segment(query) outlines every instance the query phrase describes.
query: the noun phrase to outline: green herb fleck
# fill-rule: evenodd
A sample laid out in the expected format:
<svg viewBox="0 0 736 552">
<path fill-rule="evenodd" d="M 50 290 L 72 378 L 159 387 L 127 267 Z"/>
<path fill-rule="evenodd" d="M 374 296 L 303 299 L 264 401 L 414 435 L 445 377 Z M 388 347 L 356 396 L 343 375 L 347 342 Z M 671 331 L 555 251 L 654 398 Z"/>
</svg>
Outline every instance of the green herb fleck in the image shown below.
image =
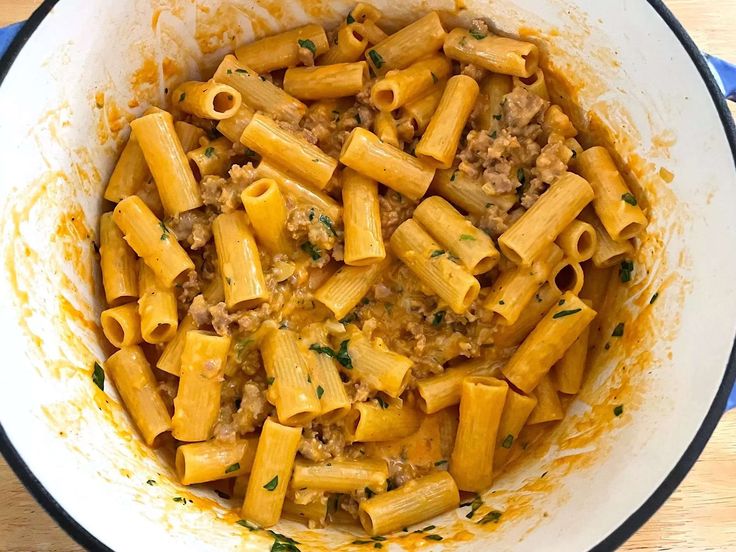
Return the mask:
<svg viewBox="0 0 736 552">
<path fill-rule="evenodd" d="M 432 325 L 436 327 L 440 325 L 444 319 L 446 312 L 447 311 L 439 311 L 435 313 L 432 321 Z"/>
<path fill-rule="evenodd" d="M 332 234 L 333 236 L 337 236 L 337 233 L 334 227 L 333 221 L 328 216 L 324 215 L 320 215 L 319 220 L 319 222 L 323 224 Z"/>
<path fill-rule="evenodd" d="M 235 70 L 236 73 L 247 74 L 249 74 L 247 70 L 239 68 Z"/>
<path fill-rule="evenodd" d="M 433 72 L 431 72 L 432 80 L 433 80 L 433 84 L 437 84 L 439 80 L 435 73 Z"/>
<path fill-rule="evenodd" d="M 183 497 L 177 496 L 172 498 L 173 501 L 179 503 L 183 505 L 186 505 L 187 503 L 187 499 Z"/>
<path fill-rule="evenodd" d="M 325 346 L 316 343 L 311 345 L 310 345 L 309 349 L 318 353 L 327 355 L 328 356 L 334 358 L 336 357 L 336 352 L 329 347 Z"/>
<path fill-rule="evenodd" d="M 379 542 L 384 542 L 388 539 L 386 537 L 380 536 L 375 536 L 371 537 L 371 540 Z"/>
<path fill-rule="evenodd" d="M 519 182 L 522 186 L 525 185 L 526 181 L 526 177 L 523 169 L 518 167 L 517 172 L 517 178 Z"/>
<path fill-rule="evenodd" d="M 558 306 L 560 306 L 564 305 L 565 301 L 564 299 L 560 299 L 559 303 L 558 301 Z"/>
<path fill-rule="evenodd" d="M 637 205 L 637 201 L 634 195 L 628 192 L 621 196 L 622 200 L 630 205 L 635 206 Z"/>
<path fill-rule="evenodd" d="M 458 172 L 457 168 L 452 174 L 450 180 L 452 182 L 454 182 L 456 179 Z"/>
<path fill-rule="evenodd" d="M 656 291 L 650 300 L 650 305 L 654 303 L 658 298 L 659 297 L 659 293 L 657 292 Z"/>
<path fill-rule="evenodd" d="M 625 323 L 621 322 L 617 324 L 612 333 L 612 337 L 622 337 L 624 334 L 624 324 Z"/>
<path fill-rule="evenodd" d="M 277 488 L 279 480 L 278 475 L 275 475 L 269 482 L 264 485 L 263 484 L 263 488 L 269 491 L 273 491 Z"/>
<path fill-rule="evenodd" d="M 381 409 L 387 409 L 389 406 L 381 396 L 376 396 L 376 399 Z"/>
<path fill-rule="evenodd" d="M 379 542 L 375 542 L 373 545 L 374 548 L 377 549 L 381 549 L 383 548 L 383 544 Z"/>
<path fill-rule="evenodd" d="M 215 153 L 215 148 L 213 147 L 207 147 L 205 150 L 204 154 L 207 158 L 211 158 Z"/>
<path fill-rule="evenodd" d="M 352 312 L 347 315 L 347 316 L 340 320 L 341 325 L 342 324 L 349 324 L 354 322 L 359 319 L 358 315 L 356 312 Z"/>
<path fill-rule="evenodd" d="M 247 528 L 251 531 L 254 531 L 259 529 L 258 527 L 254 525 L 243 519 L 239 519 L 241 520 L 236 521 L 237 524 Z"/>
<path fill-rule="evenodd" d="M 494 120 L 500 121 L 502 117 L 502 115 L 500 114 L 494 114 L 493 117 Z"/>
<path fill-rule="evenodd" d="M 502 513 L 494 510 L 490 512 L 481 518 L 478 523 L 482 525 L 492 522 L 497 524 L 501 517 Z"/>
<path fill-rule="evenodd" d="M 443 459 L 444 460 L 440 460 L 434 463 L 434 466 L 438 467 L 447 465 L 448 463 L 448 461 Z"/>
<path fill-rule="evenodd" d="M 316 46 L 313 41 L 312 41 L 308 39 L 298 39 L 298 43 L 301 48 L 304 48 L 308 50 L 314 55 L 316 55 Z"/>
<path fill-rule="evenodd" d="M 99 389 L 104 391 L 105 373 L 103 369 L 99 363 L 95 362 L 93 371 L 92 376 L 92 381 Z"/>
<path fill-rule="evenodd" d="M 186 93 L 182 92 L 179 98 L 179 101 L 180 103 L 184 101 L 186 97 Z"/>
<path fill-rule="evenodd" d="M 324 390 L 322 386 L 318 386 L 316 390 L 317 398 L 320 399 L 321 399 L 324 393 Z"/>
<path fill-rule="evenodd" d="M 582 310 L 581 308 L 576 308 L 578 309 L 565 310 L 555 313 L 552 318 L 557 319 L 576 314 Z"/>
<path fill-rule="evenodd" d="M 617 405 L 613 410 L 614 415 L 617 417 L 621 416 L 624 410 L 624 406 L 621 404 L 622 405 Z"/>
<path fill-rule="evenodd" d="M 354 540 L 356 541 L 352 541 L 351 544 L 358 545 L 371 544 L 372 542 L 373 541 L 363 540 Z"/>
<path fill-rule="evenodd" d="M 346 20 L 347 24 L 351 24 L 356 22 L 355 18 L 352 15 L 352 13 L 349 13 Z"/>
<path fill-rule="evenodd" d="M 493 139 L 496 139 L 497 137 L 497 131 L 494 130 L 494 131 L 489 134 L 489 137 Z"/>
<path fill-rule="evenodd" d="M 476 30 L 470 30 L 469 33 L 471 36 L 477 40 L 481 40 L 487 37 L 487 35 L 480 32 Z"/>
<path fill-rule="evenodd" d="M 513 444 L 514 438 L 512 434 L 508 434 L 505 438 L 502 443 L 502 447 L 506 449 L 510 449 Z"/>
<path fill-rule="evenodd" d="M 271 547 L 270 552 L 300 552 L 299 548 L 295 546 L 295 545 L 291 543 L 283 542 L 276 540 Z"/>
<path fill-rule="evenodd" d="M 471 235 L 466 234 L 462 234 L 459 239 L 461 240 L 459 241 L 477 241 L 476 238 Z"/>
<path fill-rule="evenodd" d="M 480 496 L 476 496 L 474 500 L 469 504 L 465 504 L 465 506 L 469 505 L 471 509 L 465 516 L 468 519 L 472 519 L 476 511 L 483 505 L 483 501 Z"/>
<path fill-rule="evenodd" d="M 348 352 L 348 348 L 349 340 L 343 340 L 341 344 L 335 358 L 341 365 L 347 369 L 353 369 L 351 357 Z"/>
<path fill-rule="evenodd" d="M 619 270 L 619 274 L 621 282 L 626 283 L 631 281 L 632 273 L 634 269 L 634 262 L 629 260 L 625 260 L 621 262 Z"/>
<path fill-rule="evenodd" d="M 148 486 L 152 486 L 156 485 L 156 481 L 152 479 L 150 479 L 146 481 L 146 484 L 150 485 Z"/>
<path fill-rule="evenodd" d="M 382 57 L 378 52 L 374 50 L 370 50 L 368 54 L 369 57 L 377 69 L 380 69 L 385 63 L 384 59 Z"/>
<path fill-rule="evenodd" d="M 231 473 L 240 469 L 240 464 L 238 463 L 234 463 L 226 468 L 225 472 L 226 474 Z"/>
<path fill-rule="evenodd" d="M 431 258 L 437 257 L 445 254 L 445 251 L 443 250 L 434 250 L 430 255 Z"/>
<path fill-rule="evenodd" d="M 443 537 L 439 535 L 435 534 L 429 534 L 431 535 L 427 535 L 424 537 L 426 540 L 439 541 L 443 540 Z"/>
<path fill-rule="evenodd" d="M 313 261 L 318 261 L 321 257 L 321 250 L 309 242 L 304 242 L 301 246 L 302 251 L 308 253 Z"/>
<path fill-rule="evenodd" d="M 227 69 L 227 71 L 226 71 L 228 75 L 231 75 L 232 74 L 232 70 L 231 69 Z"/>
<path fill-rule="evenodd" d="M 502 299 L 503 300 L 499 300 L 498 304 L 501 305 L 505 305 L 505 301 Z"/>
<path fill-rule="evenodd" d="M 160 239 L 162 241 L 166 241 L 169 237 L 170 231 L 162 221 L 160 221 L 159 224 L 160 228 L 162 232 Z"/>
</svg>

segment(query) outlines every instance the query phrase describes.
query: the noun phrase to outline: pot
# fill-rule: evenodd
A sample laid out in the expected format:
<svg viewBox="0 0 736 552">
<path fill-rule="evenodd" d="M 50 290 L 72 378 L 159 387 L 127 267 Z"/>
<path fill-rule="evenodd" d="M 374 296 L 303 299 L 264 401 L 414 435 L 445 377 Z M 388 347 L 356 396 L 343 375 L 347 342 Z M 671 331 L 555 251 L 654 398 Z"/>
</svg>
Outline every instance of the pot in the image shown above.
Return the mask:
<svg viewBox="0 0 736 552">
<path fill-rule="evenodd" d="M 525 36 L 541 45 L 557 101 L 576 105 L 575 121 L 590 136 L 611 146 L 649 212 L 650 225 L 642 241 L 631 286 L 623 287 L 603 338 L 596 365 L 562 423 L 529 446 L 524 458 L 500 477 L 482 500 L 501 515 L 483 525 L 466 517 L 468 506 L 431 521 L 443 542 L 423 541 L 421 533 L 389 537 L 406 550 L 418 544 L 451 550 L 603 550 L 616 548 L 647 520 L 678 485 L 701 452 L 722 413 L 736 374 L 732 347 L 736 326 L 736 225 L 730 206 L 736 205 L 736 132 L 718 86 L 691 39 L 661 1 L 509 0 L 373 0 L 393 22 L 407 23 L 430 9 L 439 9 L 447 24 L 467 24 L 474 16 L 489 17 L 501 32 Z M 102 391 L 92 382 L 93 366 L 110 352 L 97 322 L 103 303 L 94 242 L 103 205 L 102 190 L 129 133 L 128 122 L 150 105 L 162 105 L 169 90 L 186 78 L 208 77 L 225 52 L 253 38 L 308 22 L 336 25 L 353 6 L 346 0 L 118 0 L 47 0 L 21 31 L 0 65 L 0 250 L 0 348 L 4 353 L 0 391 L 0 449 L 36 498 L 79 543 L 92 550 L 269 550 L 275 536 L 237 524 L 237 505 L 210 492 L 180 487 L 167 460 L 143 445 L 109 382 Z M 274 530 L 298 541 L 300 550 L 347 548 L 362 532 L 340 526 L 313 532 L 296 522 L 282 521 Z M 611 343 L 610 330 L 619 321 L 626 321 L 627 338 Z"/>
</svg>

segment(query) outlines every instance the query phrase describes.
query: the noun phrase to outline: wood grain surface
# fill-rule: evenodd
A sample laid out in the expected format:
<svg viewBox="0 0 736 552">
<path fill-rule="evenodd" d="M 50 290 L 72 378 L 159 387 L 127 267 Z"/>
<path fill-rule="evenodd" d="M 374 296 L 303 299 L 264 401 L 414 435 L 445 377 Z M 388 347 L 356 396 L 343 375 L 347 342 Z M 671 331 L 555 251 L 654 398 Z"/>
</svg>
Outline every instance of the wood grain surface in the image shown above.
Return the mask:
<svg viewBox="0 0 736 552">
<path fill-rule="evenodd" d="M 723 417 L 705 451 L 685 480 L 655 516 L 626 543 L 621 550 L 634 551 L 679 550 L 736 550 L 736 410 Z M 32 498 L 1 458 L 0 461 L 0 552 L 52 551 L 57 552 L 79 551 L 80 547 L 66 535 Z M 732 38 L 736 23 L 736 0 L 665 0 L 667 4 L 684 25 L 701 48 L 713 54 L 736 61 L 736 41 Z M 39 0 L 0 0 L 0 26 L 26 18 L 40 2 Z M 732 104 L 732 111 L 736 116 L 736 107 Z"/>
</svg>

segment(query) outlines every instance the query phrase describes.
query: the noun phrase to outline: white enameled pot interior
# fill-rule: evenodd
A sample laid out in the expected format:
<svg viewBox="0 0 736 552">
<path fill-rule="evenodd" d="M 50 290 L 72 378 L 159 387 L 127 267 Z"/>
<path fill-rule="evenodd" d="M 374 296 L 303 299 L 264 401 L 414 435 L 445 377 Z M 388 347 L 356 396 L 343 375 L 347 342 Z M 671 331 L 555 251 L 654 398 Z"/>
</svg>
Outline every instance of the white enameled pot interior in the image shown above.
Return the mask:
<svg viewBox="0 0 736 552">
<path fill-rule="evenodd" d="M 102 304 L 93 241 L 103 203 L 100 195 L 128 132 L 127 120 L 165 99 L 165 91 L 186 77 L 206 77 L 226 50 L 252 38 L 313 20 L 334 26 L 352 7 L 348 0 L 118 0 L 61 0 L 30 37 L 0 86 L 0 223 L 3 266 L 0 281 L 0 348 L 3 352 L 0 421 L 14 449 L 65 511 L 98 540 L 116 550 L 268 550 L 273 538 L 238 526 L 217 495 L 201 492 L 185 507 L 171 498 L 185 494 L 164 461 L 141 444 L 109 382 L 103 395 L 91 384 L 92 363 L 108 350 L 96 321 Z M 629 163 L 650 206 L 651 223 L 636 265 L 641 267 L 620 311 L 630 327 L 641 326 L 640 337 L 606 353 L 564 422 L 509 473 L 499 478 L 485 502 L 504 513 L 499 523 L 479 526 L 465 519 L 466 508 L 433 521 L 446 549 L 584 550 L 598 544 L 634 513 L 666 478 L 695 437 L 724 377 L 736 321 L 735 223 L 730 209 L 736 202 L 734 162 L 718 112 L 697 69 L 671 29 L 647 1 L 593 2 L 582 0 L 468 0 L 461 4 L 451 0 L 373 1 L 390 17 L 403 24 L 436 7 L 448 23 L 467 23 L 474 15 L 492 19 L 500 31 L 541 39 L 556 72 L 567 75 L 584 118 L 610 127 L 618 154 Z M 301 524 L 282 522 L 276 530 L 299 539 L 302 550 L 345 544 L 357 538 L 342 528 L 307 532 Z M 617 418 L 611 412 L 616 404 L 625 404 L 624 415 Z M 660 300 L 649 306 L 650 297 L 658 291 Z"/>
</svg>

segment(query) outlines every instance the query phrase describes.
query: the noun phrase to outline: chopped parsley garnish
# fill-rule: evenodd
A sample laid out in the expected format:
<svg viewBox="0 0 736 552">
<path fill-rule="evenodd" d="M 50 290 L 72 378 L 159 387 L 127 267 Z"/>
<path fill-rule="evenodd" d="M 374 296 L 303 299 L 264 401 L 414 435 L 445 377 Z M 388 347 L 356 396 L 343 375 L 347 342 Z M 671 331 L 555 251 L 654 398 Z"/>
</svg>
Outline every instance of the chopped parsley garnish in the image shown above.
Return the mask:
<svg viewBox="0 0 736 552">
<path fill-rule="evenodd" d="M 478 523 L 482 525 L 492 522 L 497 524 L 501 517 L 502 513 L 494 510 L 490 512 L 481 518 Z"/>
<path fill-rule="evenodd" d="M 240 469 L 240 464 L 238 463 L 234 463 L 226 468 L 225 472 L 226 474 L 231 473 Z"/>
<path fill-rule="evenodd" d="M 476 496 L 476 498 L 469 504 L 471 508 L 469 512 L 464 516 L 468 519 L 472 519 L 476 511 L 483 505 L 483 501 L 480 496 Z"/>
<path fill-rule="evenodd" d="M 339 350 L 338 350 L 335 358 L 341 365 L 347 369 L 353 369 L 351 357 L 348 352 L 348 348 L 349 340 L 345 340 L 341 342 Z"/>
<path fill-rule="evenodd" d="M 426 540 L 439 541 L 443 540 L 443 537 L 439 535 L 435 534 L 429 534 L 431 535 L 427 535 L 424 537 Z"/>
<path fill-rule="evenodd" d="M 186 505 L 187 503 L 187 499 L 183 497 L 177 496 L 172 498 L 173 501 L 179 503 L 183 505 Z"/>
<path fill-rule="evenodd" d="M 560 306 L 564 305 L 565 301 L 564 299 L 560 299 L 558 303 L 558 306 Z"/>
<path fill-rule="evenodd" d="M 514 438 L 512 434 L 508 434 L 503 441 L 501 446 L 506 449 L 510 449 L 513 444 Z"/>
<path fill-rule="evenodd" d="M 617 405 L 613 410 L 614 415 L 617 417 L 621 416 L 624 410 L 624 406 L 622 405 Z"/>
<path fill-rule="evenodd" d="M 302 251 L 308 253 L 313 261 L 318 261 L 321 257 L 321 250 L 309 242 L 304 242 L 301 246 Z"/>
<path fill-rule="evenodd" d="M 332 234 L 333 236 L 337 236 L 337 233 L 334 227 L 333 221 L 328 216 L 324 215 L 320 215 L 319 218 L 319 222 L 323 224 Z"/>
<path fill-rule="evenodd" d="M 628 192 L 621 196 L 622 200 L 630 205 L 635 206 L 637 205 L 637 201 L 634 195 Z"/>
<path fill-rule="evenodd" d="M 502 117 L 502 115 L 500 114 L 494 114 L 493 117 L 494 120 L 500 121 Z"/>
<path fill-rule="evenodd" d="M 247 70 L 239 68 L 235 70 L 236 73 L 247 74 L 249 74 Z"/>
<path fill-rule="evenodd" d="M 156 485 L 156 481 L 152 479 L 150 479 L 146 481 L 146 484 L 150 485 L 148 486 L 152 486 Z"/>
<path fill-rule="evenodd" d="M 576 308 L 578 309 L 565 310 L 555 313 L 552 318 L 557 319 L 576 314 L 582 310 L 581 308 Z"/>
<path fill-rule="evenodd" d="M 518 167 L 517 172 L 517 178 L 519 182 L 522 186 L 526 183 L 526 177 L 523 169 Z"/>
<path fill-rule="evenodd" d="M 238 340 L 235 346 L 236 357 L 237 361 L 242 363 L 244 360 L 243 356 L 248 346 L 254 343 L 254 340 L 250 338 L 245 338 Z"/>
<path fill-rule="evenodd" d="M 379 405 L 382 409 L 387 409 L 389 406 L 381 396 L 376 396 L 376 399 Z"/>
<path fill-rule="evenodd" d="M 271 547 L 270 552 L 300 552 L 300 549 L 292 543 L 283 542 L 276 540 Z"/>
<path fill-rule="evenodd" d="M 352 541 L 351 544 L 358 545 L 371 544 L 372 542 L 373 541 L 363 540 L 354 540 L 356 541 Z"/>
<path fill-rule="evenodd" d="M 496 139 L 497 137 L 497 131 L 494 130 L 494 131 L 489 134 L 489 137 L 492 139 Z"/>
<path fill-rule="evenodd" d="M 204 154 L 207 158 L 211 158 L 215 153 L 215 148 L 213 147 L 207 147 L 205 150 Z"/>
<path fill-rule="evenodd" d="M 476 238 L 471 235 L 466 234 L 462 234 L 459 239 L 461 240 L 459 241 L 477 241 Z"/>
<path fill-rule="evenodd" d="M 372 50 L 369 51 L 368 55 L 371 60 L 377 69 L 380 69 L 385 63 L 385 62 L 381 55 L 376 51 L 372 49 Z"/>
<path fill-rule="evenodd" d="M 624 324 L 625 323 L 621 322 L 617 324 L 612 333 L 612 337 L 622 337 L 624 334 Z"/>
<path fill-rule="evenodd" d="M 275 381 L 275 377 L 268 377 L 267 380 L 267 386 L 272 386 Z"/>
<path fill-rule="evenodd" d="M 170 231 L 162 221 L 160 221 L 159 224 L 160 228 L 162 232 L 160 239 L 162 241 L 166 240 L 170 237 L 169 236 Z"/>
<path fill-rule="evenodd" d="M 352 13 L 349 13 L 346 19 L 346 23 L 349 24 L 355 23 L 356 21 L 354 17 L 353 18 Z"/>
<path fill-rule="evenodd" d="M 440 460 L 434 463 L 434 466 L 439 467 L 439 466 L 443 466 L 448 464 L 448 461 L 443 459 L 444 460 Z"/>
<path fill-rule="evenodd" d="M 634 265 L 633 261 L 627 260 L 623 260 L 620 265 L 619 274 L 621 282 L 626 283 L 631 281 L 632 274 L 634 269 Z"/>
<path fill-rule="evenodd" d="M 443 250 L 434 250 L 430 255 L 431 258 L 437 257 L 445 254 L 445 251 Z"/>
<path fill-rule="evenodd" d="M 179 102 L 183 102 L 186 98 L 186 93 L 182 92 L 179 98 Z"/>
<path fill-rule="evenodd" d="M 454 182 L 456 179 L 458 172 L 457 168 L 452 174 L 450 180 L 452 182 Z"/>
<path fill-rule="evenodd" d="M 320 345 L 316 343 L 311 345 L 310 345 L 309 349 L 318 353 L 326 355 L 333 358 L 337 357 L 335 351 L 329 347 Z"/>
<path fill-rule="evenodd" d="M 345 317 L 339 321 L 342 324 L 349 324 L 354 322 L 360 318 L 356 312 L 351 312 Z"/>
<path fill-rule="evenodd" d="M 503 300 L 499 300 L 498 304 L 501 305 L 505 305 L 505 301 L 502 299 Z"/>
<path fill-rule="evenodd" d="M 243 519 L 239 519 L 241 520 L 236 521 L 237 524 L 247 528 L 251 531 L 259 530 L 258 529 L 258 527 L 249 523 L 249 522 Z"/>
<path fill-rule="evenodd" d="M 470 35 L 477 40 L 481 40 L 487 37 L 487 35 L 473 29 L 473 30 L 468 31 Z"/>
<path fill-rule="evenodd" d="M 298 42 L 299 46 L 308 50 L 314 55 L 316 55 L 316 46 L 313 41 L 312 41 L 308 39 L 298 39 Z"/>
<path fill-rule="evenodd" d="M 263 488 L 269 491 L 273 491 L 277 488 L 279 481 L 278 475 L 275 475 L 269 482 L 264 485 L 263 484 Z"/>
<path fill-rule="evenodd" d="M 447 311 L 439 311 L 435 313 L 432 321 L 432 325 L 436 327 L 440 325 L 444 319 L 446 312 Z"/>
<path fill-rule="evenodd" d="M 439 80 L 435 73 L 433 72 L 431 72 L 432 80 L 433 80 L 433 84 L 437 84 Z"/>
<path fill-rule="evenodd" d="M 227 69 L 227 71 L 226 71 L 228 75 L 231 75 L 232 74 L 232 70 L 231 69 Z"/>
<path fill-rule="evenodd" d="M 321 399 L 324 393 L 324 390 L 322 386 L 318 386 L 316 389 L 317 398 L 320 399 Z"/>
<path fill-rule="evenodd" d="M 654 303 L 658 298 L 659 296 L 659 292 L 655 292 L 651 299 L 650 300 L 650 305 Z"/>
<path fill-rule="evenodd" d="M 99 363 L 95 362 L 93 371 L 92 376 L 92 381 L 99 389 L 104 391 L 105 373 L 103 369 Z"/>
</svg>

